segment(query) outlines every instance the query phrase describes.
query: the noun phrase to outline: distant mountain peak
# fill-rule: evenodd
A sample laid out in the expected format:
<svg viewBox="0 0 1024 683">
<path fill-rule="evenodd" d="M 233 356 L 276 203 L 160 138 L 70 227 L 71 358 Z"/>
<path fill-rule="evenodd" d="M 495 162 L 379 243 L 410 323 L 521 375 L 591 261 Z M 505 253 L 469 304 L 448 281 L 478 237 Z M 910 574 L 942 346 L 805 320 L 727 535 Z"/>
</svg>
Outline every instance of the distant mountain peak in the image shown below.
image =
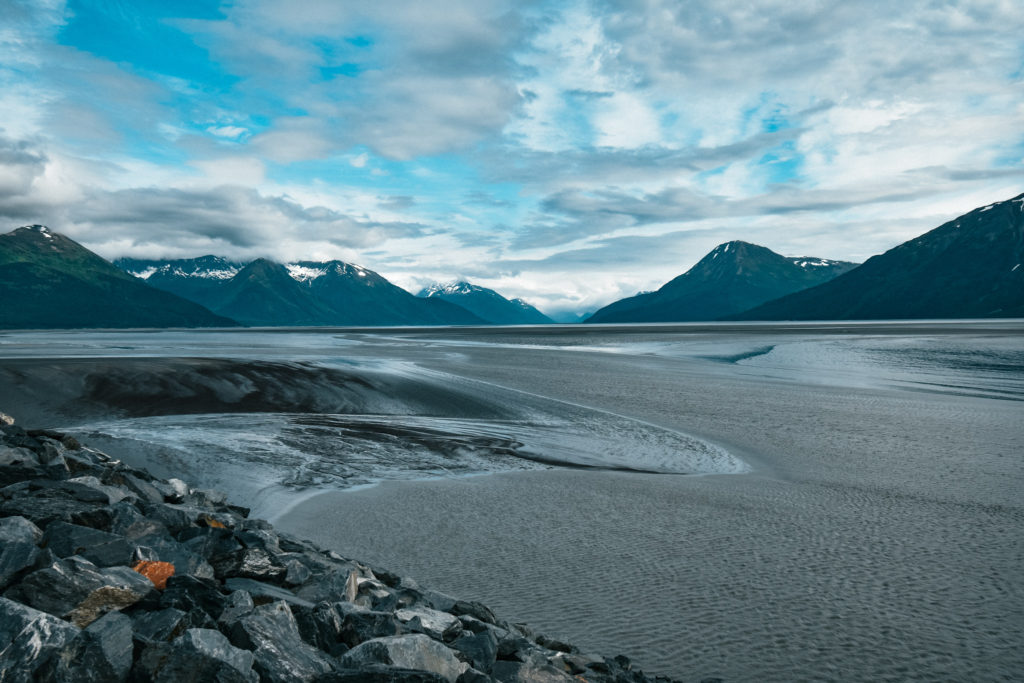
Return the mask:
<svg viewBox="0 0 1024 683">
<path fill-rule="evenodd" d="M 442 294 L 447 295 L 468 294 L 486 289 L 462 280 L 454 280 L 446 283 L 435 283 L 422 290 L 418 296 L 423 297 L 429 297 Z"/>
</svg>

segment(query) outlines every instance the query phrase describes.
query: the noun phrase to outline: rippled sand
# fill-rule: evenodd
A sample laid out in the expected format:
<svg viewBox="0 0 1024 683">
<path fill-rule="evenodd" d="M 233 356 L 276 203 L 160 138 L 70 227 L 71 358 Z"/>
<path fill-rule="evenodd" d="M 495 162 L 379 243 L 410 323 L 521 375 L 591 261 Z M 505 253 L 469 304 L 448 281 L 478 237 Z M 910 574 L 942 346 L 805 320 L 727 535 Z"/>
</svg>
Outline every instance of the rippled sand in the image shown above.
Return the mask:
<svg viewBox="0 0 1024 683">
<path fill-rule="evenodd" d="M 522 620 L 594 651 L 629 653 L 643 669 L 692 681 L 711 675 L 731 680 L 1018 680 L 1024 673 L 1024 455 L 1024 402 L 983 398 L 978 386 L 965 393 L 963 377 L 927 378 L 934 394 L 847 369 L 849 377 L 801 377 L 785 368 L 713 367 L 666 357 L 478 348 L 435 362 L 448 371 L 627 414 L 707 438 L 747 457 L 755 473 L 698 477 L 554 470 L 425 482 L 391 482 L 372 489 L 320 496 L 277 522 L 351 555 L 408 573 L 441 590 L 481 599 L 509 618 Z M 1021 373 L 998 375 L 1018 391 Z"/>
</svg>

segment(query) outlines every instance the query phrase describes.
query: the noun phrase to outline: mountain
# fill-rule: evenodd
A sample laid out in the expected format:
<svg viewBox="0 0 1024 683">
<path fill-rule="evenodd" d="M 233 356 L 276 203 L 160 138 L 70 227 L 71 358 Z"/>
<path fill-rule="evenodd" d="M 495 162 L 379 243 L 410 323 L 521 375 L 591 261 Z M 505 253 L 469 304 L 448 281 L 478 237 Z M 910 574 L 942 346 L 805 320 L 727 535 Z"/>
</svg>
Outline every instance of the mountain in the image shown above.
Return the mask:
<svg viewBox="0 0 1024 683">
<path fill-rule="evenodd" d="M 434 298 L 446 301 L 460 306 L 489 322 L 502 325 L 537 324 L 550 324 L 554 321 L 529 304 L 519 299 L 508 300 L 493 290 L 466 282 L 460 281 L 444 285 L 436 284 L 421 291 L 417 296 L 423 298 Z"/>
<path fill-rule="evenodd" d="M 234 321 L 217 315 L 195 303 L 147 285 L 67 237 L 50 231 L 45 226 L 31 225 L 0 236 L 0 328 L 195 327 L 236 326 Z"/>
<path fill-rule="evenodd" d="M 287 265 L 293 277 L 302 281 L 316 300 L 332 310 L 340 325 L 463 325 L 486 324 L 486 321 L 459 306 L 438 302 L 424 302 L 371 270 L 339 261 L 319 262 L 303 261 Z"/>
<path fill-rule="evenodd" d="M 590 323 L 667 322 L 713 320 L 744 311 L 769 300 L 825 282 L 855 267 L 854 263 L 809 257 L 784 257 L 764 247 L 740 241 L 733 241 L 718 246 L 685 273 L 667 283 L 655 292 L 644 293 L 617 301 L 599 310 L 584 322 Z"/>
<path fill-rule="evenodd" d="M 217 256 L 208 255 L 195 258 L 169 261 L 163 260 L 146 260 L 122 258 L 113 261 L 114 265 L 145 281 L 148 285 L 164 290 L 209 307 L 214 299 L 221 283 L 232 278 L 244 267 L 243 263 L 233 262 Z"/>
<path fill-rule="evenodd" d="M 446 302 L 419 299 L 370 270 L 340 261 L 302 261 L 281 265 L 262 259 L 245 264 L 214 256 L 205 256 L 194 259 L 158 260 L 120 259 L 115 263 L 155 287 L 183 296 L 249 325 L 268 326 L 311 326 L 477 325 L 487 323 L 463 308 Z"/>
<path fill-rule="evenodd" d="M 230 279 L 221 281 L 210 300 L 212 309 L 223 315 L 227 315 L 248 325 L 261 326 L 303 326 L 332 324 L 332 312 L 314 300 L 300 283 L 293 279 L 284 266 L 265 259 L 257 259 L 244 267 Z"/>
<path fill-rule="evenodd" d="M 769 302 L 733 317 L 739 320 L 776 320 L 1024 317 L 1024 193 L 1012 199 L 976 209 L 867 261 L 855 269 L 823 285 Z"/>
</svg>

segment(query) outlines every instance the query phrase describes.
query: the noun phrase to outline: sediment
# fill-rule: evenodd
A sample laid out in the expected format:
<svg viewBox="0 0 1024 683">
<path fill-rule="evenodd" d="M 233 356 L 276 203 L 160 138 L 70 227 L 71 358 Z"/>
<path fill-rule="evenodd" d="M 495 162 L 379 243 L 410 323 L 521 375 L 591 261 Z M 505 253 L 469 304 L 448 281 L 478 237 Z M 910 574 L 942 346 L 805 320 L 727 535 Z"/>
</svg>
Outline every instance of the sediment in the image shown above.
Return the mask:
<svg viewBox="0 0 1024 683">
<path fill-rule="evenodd" d="M 267 521 L 249 518 L 247 508 L 230 504 L 224 493 L 193 488 L 178 479 L 160 480 L 56 431 L 23 429 L 0 412 L 0 683 L 27 681 L 254 682 L 300 681 L 392 683 L 571 681 L 620 682 L 668 681 L 633 669 L 627 657 L 599 657 L 499 618 L 483 604 L 438 593 L 386 570 L 361 563 L 273 529 Z"/>
</svg>

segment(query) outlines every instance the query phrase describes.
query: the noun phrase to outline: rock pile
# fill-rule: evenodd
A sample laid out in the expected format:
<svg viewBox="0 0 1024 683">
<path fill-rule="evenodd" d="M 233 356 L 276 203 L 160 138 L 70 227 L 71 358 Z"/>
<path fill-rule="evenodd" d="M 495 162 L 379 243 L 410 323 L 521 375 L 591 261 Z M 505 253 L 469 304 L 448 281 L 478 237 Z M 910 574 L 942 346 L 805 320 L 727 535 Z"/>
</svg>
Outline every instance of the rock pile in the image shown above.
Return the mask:
<svg viewBox="0 0 1024 683">
<path fill-rule="evenodd" d="M 593 681 L 648 681 L 621 656 L 613 659 L 584 655 L 575 648 L 498 619 L 486 606 L 425 589 L 412 580 L 344 558 L 277 531 L 265 521 L 247 518 L 249 510 L 227 503 L 224 494 L 191 488 L 178 479 L 159 480 L 61 434 L 43 430 L 27 431 L 3 418 L 0 431 L 0 682 L 29 681 L 217 681 L 221 683 L 268 681 L 376 682 Z"/>
</svg>

